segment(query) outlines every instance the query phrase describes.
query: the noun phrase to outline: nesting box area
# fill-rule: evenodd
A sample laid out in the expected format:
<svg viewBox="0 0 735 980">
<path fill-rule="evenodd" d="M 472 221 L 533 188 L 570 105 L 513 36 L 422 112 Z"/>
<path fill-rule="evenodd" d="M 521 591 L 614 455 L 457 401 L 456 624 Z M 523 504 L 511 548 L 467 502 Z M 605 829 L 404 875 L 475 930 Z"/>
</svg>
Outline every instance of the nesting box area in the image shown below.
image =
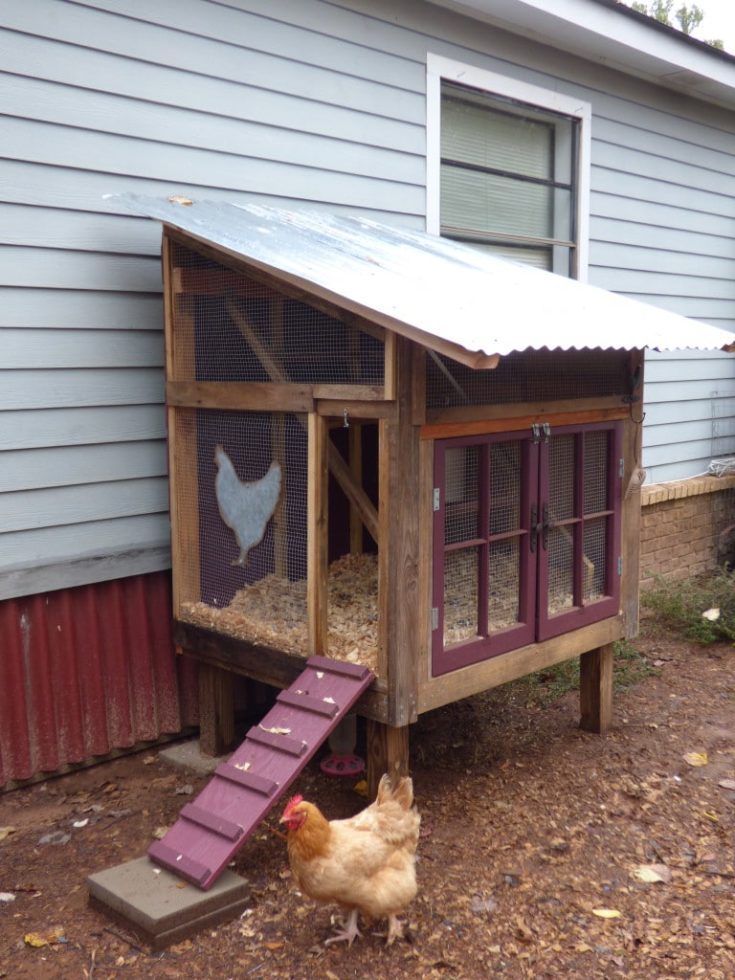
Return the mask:
<svg viewBox="0 0 735 980">
<path fill-rule="evenodd" d="M 371 238 L 341 239 L 267 218 L 259 212 L 242 227 L 261 244 L 233 246 L 229 231 L 212 238 L 165 224 L 164 253 L 175 634 L 180 649 L 223 676 L 226 670 L 280 687 L 291 685 L 309 655 L 323 656 L 369 667 L 377 679 L 357 704 L 378 740 L 405 732 L 419 714 L 571 657 L 582 656 L 582 714 L 592 728 L 607 724 L 612 643 L 637 629 L 642 351 L 589 348 L 509 350 L 504 356 L 477 353 L 441 334 L 423 331 L 368 301 L 370 268 L 373 262 L 401 293 L 404 240 L 398 235 L 391 261 L 374 259 Z M 454 244 L 411 243 L 406 268 L 443 248 L 439 271 L 473 253 Z M 405 760 L 407 735 L 392 746 L 369 750 L 374 772 L 392 756 Z M 321 276 L 333 279 L 328 290 L 315 283 Z M 268 248 L 267 261 L 250 252 Z"/>
</svg>

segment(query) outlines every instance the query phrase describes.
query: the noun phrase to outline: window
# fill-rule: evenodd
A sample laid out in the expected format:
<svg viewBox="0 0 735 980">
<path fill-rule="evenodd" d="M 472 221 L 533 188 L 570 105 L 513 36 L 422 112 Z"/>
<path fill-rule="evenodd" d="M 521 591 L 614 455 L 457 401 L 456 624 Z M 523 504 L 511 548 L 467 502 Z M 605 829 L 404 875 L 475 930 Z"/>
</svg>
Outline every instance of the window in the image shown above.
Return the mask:
<svg viewBox="0 0 735 980">
<path fill-rule="evenodd" d="M 576 100 L 481 70 L 429 55 L 427 139 L 428 143 L 427 204 L 427 230 L 479 247 L 501 257 L 576 278 L 586 278 L 587 178 L 589 106 Z"/>
<path fill-rule="evenodd" d="M 534 426 L 527 430 L 439 440 L 435 443 L 433 611 L 433 673 L 437 675 L 618 614 L 620 578 L 621 422 L 552 427 Z"/>
</svg>

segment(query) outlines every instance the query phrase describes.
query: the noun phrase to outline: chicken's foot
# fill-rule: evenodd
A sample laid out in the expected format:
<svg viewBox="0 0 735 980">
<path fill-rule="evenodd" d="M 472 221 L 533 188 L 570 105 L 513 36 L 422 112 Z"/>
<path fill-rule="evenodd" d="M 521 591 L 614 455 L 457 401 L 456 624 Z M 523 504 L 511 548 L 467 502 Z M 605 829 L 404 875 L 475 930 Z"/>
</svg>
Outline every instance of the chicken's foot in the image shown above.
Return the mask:
<svg viewBox="0 0 735 980">
<path fill-rule="evenodd" d="M 353 941 L 362 935 L 357 926 L 358 914 L 358 909 L 352 909 L 349 913 L 346 927 L 335 935 L 325 941 L 325 945 L 329 945 L 341 941 L 347 941 L 350 948 Z"/>
<path fill-rule="evenodd" d="M 382 938 L 386 938 L 386 945 L 389 946 L 397 939 L 402 939 L 404 936 L 404 927 L 402 921 L 395 915 L 389 915 L 388 920 L 388 931 L 373 934 Z"/>
</svg>

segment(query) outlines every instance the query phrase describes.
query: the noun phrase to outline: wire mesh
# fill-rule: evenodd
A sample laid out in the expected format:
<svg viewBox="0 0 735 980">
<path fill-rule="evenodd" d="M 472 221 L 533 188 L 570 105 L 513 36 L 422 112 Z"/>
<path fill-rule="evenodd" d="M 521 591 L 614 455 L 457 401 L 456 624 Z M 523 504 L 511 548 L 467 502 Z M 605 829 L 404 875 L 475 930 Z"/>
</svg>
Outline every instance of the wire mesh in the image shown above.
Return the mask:
<svg viewBox="0 0 735 980">
<path fill-rule="evenodd" d="M 584 510 L 585 514 L 600 512 L 608 509 L 608 459 L 609 433 L 605 431 L 593 431 L 584 434 Z"/>
<path fill-rule="evenodd" d="M 607 518 L 602 517 L 586 521 L 584 527 L 584 552 L 583 589 L 583 601 L 588 602 L 601 598 L 605 593 L 605 571 L 607 564 Z"/>
<path fill-rule="evenodd" d="M 554 615 L 571 608 L 574 604 L 574 567 L 573 563 L 574 553 L 572 533 L 562 526 L 550 529 L 548 537 L 548 586 L 547 607 L 550 615 Z"/>
<path fill-rule="evenodd" d="M 196 441 L 196 485 L 192 480 L 190 491 L 197 499 L 182 501 L 186 509 L 194 508 L 197 512 L 201 593 L 199 602 L 186 603 L 181 615 L 190 620 L 246 639 L 298 653 L 308 653 L 306 590 L 307 554 L 307 438 L 305 418 L 289 413 L 239 412 L 201 410 L 197 412 Z"/>
<path fill-rule="evenodd" d="M 478 522 L 479 456 L 480 452 L 478 445 L 448 449 L 445 455 L 445 544 L 449 544 L 474 539 L 479 534 Z"/>
<path fill-rule="evenodd" d="M 488 618 L 488 632 L 492 633 L 515 625 L 519 620 L 520 582 L 520 563 L 519 540 L 515 538 L 490 543 L 488 556 L 489 570 Z"/>
<path fill-rule="evenodd" d="M 502 358 L 494 370 L 475 370 L 438 354 L 430 353 L 427 359 L 426 380 L 427 408 L 441 408 L 469 405 L 566 400 L 578 398 L 623 395 L 629 393 L 630 383 L 627 352 L 621 351 L 596 350 L 535 350 L 514 353 Z"/>
<path fill-rule="evenodd" d="M 490 446 L 489 512 L 491 535 L 517 530 L 520 522 L 521 478 L 521 446 L 519 440 L 495 443 Z"/>
<path fill-rule="evenodd" d="M 306 303 L 292 299 L 183 245 L 173 243 L 173 331 L 178 354 L 174 358 L 177 380 L 307 383 L 383 384 L 384 376 L 384 346 L 381 340 Z"/>
<path fill-rule="evenodd" d="M 550 518 L 552 522 L 557 522 L 567 520 L 575 516 L 575 478 L 576 437 L 572 435 L 563 435 L 553 437 L 550 442 L 549 461 L 549 471 L 550 487 L 549 496 Z"/>
<path fill-rule="evenodd" d="M 474 547 L 444 553 L 444 622 L 443 641 L 445 647 L 473 638 L 478 635 L 478 571 L 479 549 Z"/>
</svg>

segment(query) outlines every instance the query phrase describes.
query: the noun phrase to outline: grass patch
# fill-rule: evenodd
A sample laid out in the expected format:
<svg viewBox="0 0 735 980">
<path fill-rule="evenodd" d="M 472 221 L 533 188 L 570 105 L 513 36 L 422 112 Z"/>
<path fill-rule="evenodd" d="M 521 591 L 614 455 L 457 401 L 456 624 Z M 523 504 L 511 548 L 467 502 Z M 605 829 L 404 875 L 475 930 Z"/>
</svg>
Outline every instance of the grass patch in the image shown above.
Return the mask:
<svg viewBox="0 0 735 980">
<path fill-rule="evenodd" d="M 552 703 L 565 694 L 579 689 L 579 658 L 575 657 L 512 682 L 509 686 L 514 689 L 515 698 L 523 701 L 528 705 L 544 707 Z M 659 673 L 630 642 L 622 640 L 614 643 L 615 652 L 613 674 L 614 687 L 616 691 L 625 691 L 647 677 Z"/>
<path fill-rule="evenodd" d="M 673 581 L 657 578 L 652 588 L 641 593 L 641 601 L 643 608 L 652 614 L 656 624 L 682 635 L 689 640 L 706 645 L 724 641 L 735 642 L 735 574 L 723 570 L 711 575 L 679 581 Z M 718 618 L 705 618 L 702 614 L 711 610 L 719 610 Z"/>
</svg>

